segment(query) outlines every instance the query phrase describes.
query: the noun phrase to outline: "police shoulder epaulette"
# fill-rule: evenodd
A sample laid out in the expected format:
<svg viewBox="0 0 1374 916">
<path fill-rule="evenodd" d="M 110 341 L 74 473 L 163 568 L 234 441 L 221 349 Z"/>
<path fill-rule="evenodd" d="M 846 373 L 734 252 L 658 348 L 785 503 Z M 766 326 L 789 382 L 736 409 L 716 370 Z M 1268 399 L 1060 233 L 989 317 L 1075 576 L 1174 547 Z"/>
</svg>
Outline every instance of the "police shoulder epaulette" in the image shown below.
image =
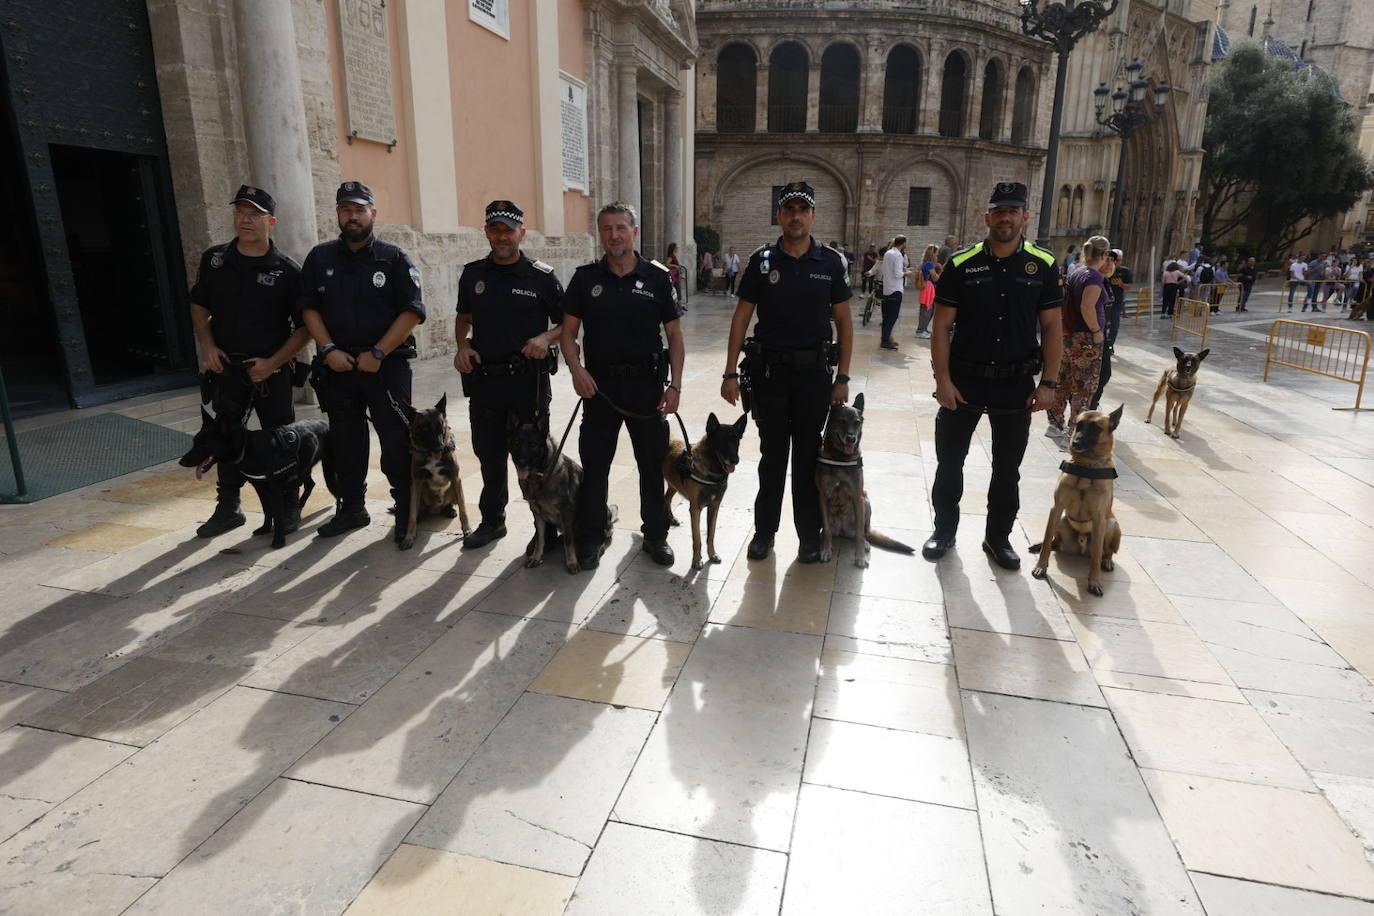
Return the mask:
<svg viewBox="0 0 1374 916">
<path fill-rule="evenodd" d="M 650 263 L 664 272 L 668 272 L 669 268 L 665 265 L 655 259 L 650 259 L 649 263 Z"/>
<path fill-rule="evenodd" d="M 956 267 L 983 250 L 983 242 L 980 242 L 967 248 L 958 251 L 951 255 L 949 259 L 949 263 Z"/>
<path fill-rule="evenodd" d="M 1054 266 L 1056 260 L 1054 255 L 1045 249 L 1030 241 L 1026 241 L 1024 244 L 1025 249 L 1050 266 Z"/>
<path fill-rule="evenodd" d="M 531 263 L 534 268 L 546 274 L 552 273 L 554 269 L 553 266 L 541 260 L 533 260 Z"/>
<path fill-rule="evenodd" d="M 759 253 L 771 247 L 772 243 L 764 243 L 756 248 L 752 253 L 751 251 L 751 256 Z"/>
</svg>

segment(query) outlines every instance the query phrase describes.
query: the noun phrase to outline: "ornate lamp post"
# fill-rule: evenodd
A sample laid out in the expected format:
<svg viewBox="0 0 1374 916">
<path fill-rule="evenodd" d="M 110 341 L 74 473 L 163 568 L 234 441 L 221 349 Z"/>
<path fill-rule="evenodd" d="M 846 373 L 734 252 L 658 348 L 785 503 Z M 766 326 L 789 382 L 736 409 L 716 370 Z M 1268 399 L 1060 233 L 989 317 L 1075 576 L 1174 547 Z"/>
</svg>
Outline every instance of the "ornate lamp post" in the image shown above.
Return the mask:
<svg viewBox="0 0 1374 916">
<path fill-rule="evenodd" d="M 1109 237 L 1115 245 L 1119 244 L 1120 221 L 1124 196 L 1124 179 L 1129 141 L 1136 131 L 1153 123 L 1161 117 L 1171 88 L 1166 82 L 1159 82 L 1154 89 L 1156 115 L 1151 117 L 1144 102 L 1150 82 L 1140 76 L 1145 64 L 1135 58 L 1124 67 L 1127 83 L 1126 87 L 1119 87 L 1112 93 L 1104 82 L 1094 90 L 1096 122 L 1121 137 L 1121 144 L 1116 181 L 1116 192 L 1109 224 Z M 1107 112 L 1107 102 L 1110 97 L 1111 111 Z"/>
<path fill-rule="evenodd" d="M 1067 70 L 1068 56 L 1079 39 L 1095 30 L 1117 7 L 1119 0 L 1049 0 L 1041 10 L 1039 0 L 1019 0 L 1022 30 L 1025 35 L 1040 39 L 1052 45 L 1058 53 L 1058 57 L 1049 141 L 1036 242 L 1043 246 L 1048 245 L 1051 225 L 1051 207 L 1053 199 Z"/>
</svg>

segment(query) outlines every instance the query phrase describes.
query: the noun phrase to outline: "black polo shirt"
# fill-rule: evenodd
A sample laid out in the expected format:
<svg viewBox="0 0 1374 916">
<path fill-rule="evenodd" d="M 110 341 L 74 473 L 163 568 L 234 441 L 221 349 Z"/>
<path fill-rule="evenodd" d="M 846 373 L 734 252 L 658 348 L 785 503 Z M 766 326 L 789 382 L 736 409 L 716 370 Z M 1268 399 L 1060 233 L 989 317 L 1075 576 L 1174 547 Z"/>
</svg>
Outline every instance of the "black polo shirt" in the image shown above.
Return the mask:
<svg viewBox="0 0 1374 916">
<path fill-rule="evenodd" d="M 1107 283 L 1113 306 L 1117 308 L 1123 308 L 1126 291 L 1122 286 L 1116 284 L 1118 280 L 1123 284 L 1129 285 L 1133 283 L 1133 275 L 1131 269 L 1124 265 L 1118 264 L 1111 278 L 1107 279 Z"/>
<path fill-rule="evenodd" d="M 298 311 L 318 310 L 334 344 L 352 350 L 374 346 L 387 332 L 398 315 L 407 311 L 416 312 L 424 322 L 425 310 L 421 294 L 421 277 L 405 250 L 375 238 L 354 253 L 341 238 L 317 245 L 307 256 L 302 269 L 302 289 Z M 414 347 L 413 334 L 404 345 Z"/>
<path fill-rule="evenodd" d="M 260 257 L 240 254 L 236 240 L 210 248 L 202 254 L 195 282 L 190 291 L 190 301 L 210 312 L 212 319 L 211 329 L 216 345 L 228 353 L 266 358 L 276 352 L 293 333 L 296 302 L 301 293 L 301 267 L 270 242 L 268 252 Z"/>
<path fill-rule="evenodd" d="M 458 314 L 471 316 L 473 324 L 472 344 L 484 362 L 501 361 L 520 353 L 529 339 L 546 331 L 551 323 L 556 324 L 562 320 L 561 300 L 563 289 L 551 266 L 541 261 L 531 260 L 522 253 L 518 261 L 508 265 L 497 264 L 490 256 L 466 264 L 460 277 L 456 310 Z"/>
<path fill-rule="evenodd" d="M 958 309 L 951 349 L 952 357 L 979 364 L 996 365 L 1018 362 L 1032 357 L 1039 348 L 1039 311 L 1061 307 L 1063 297 L 1054 255 L 1025 240 L 1009 257 L 995 258 L 983 242 L 951 255 L 937 283 L 935 303 Z"/>
<path fill-rule="evenodd" d="M 852 296 L 843 259 L 838 252 L 811 239 L 808 250 L 796 258 L 784 253 L 781 239 L 752 253 L 739 281 L 738 298 L 756 305 L 757 320 L 753 336 L 766 349 L 784 350 L 813 348 L 832 339 L 833 305 L 850 300 Z"/>
<path fill-rule="evenodd" d="M 607 257 L 580 267 L 575 272 L 560 303 L 563 312 L 581 320 L 584 330 L 583 342 L 584 362 L 587 367 L 611 364 L 643 364 L 658 357 L 663 347 L 661 327 L 677 320 L 681 313 L 675 288 L 670 281 L 667 269 L 637 255 L 637 262 L 633 270 L 622 278 L 610 270 Z"/>
</svg>

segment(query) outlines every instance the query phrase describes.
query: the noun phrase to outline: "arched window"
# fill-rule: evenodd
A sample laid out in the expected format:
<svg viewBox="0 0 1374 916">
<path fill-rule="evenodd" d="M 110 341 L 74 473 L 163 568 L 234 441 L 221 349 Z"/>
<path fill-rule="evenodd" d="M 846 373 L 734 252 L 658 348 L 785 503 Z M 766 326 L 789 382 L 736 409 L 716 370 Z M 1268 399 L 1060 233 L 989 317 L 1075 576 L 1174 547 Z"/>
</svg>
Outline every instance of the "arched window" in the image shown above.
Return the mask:
<svg viewBox="0 0 1374 916">
<path fill-rule="evenodd" d="M 805 132 L 806 126 L 807 87 L 809 62 L 806 50 L 797 42 L 787 42 L 776 47 L 770 56 L 768 98 L 768 128 L 770 132 L 787 133 Z"/>
<path fill-rule="evenodd" d="M 731 43 L 721 50 L 717 63 L 717 131 L 721 133 L 752 133 L 755 126 L 757 61 L 753 48 L 741 43 Z"/>
<path fill-rule="evenodd" d="M 895 134 L 915 134 L 917 127 L 917 118 L 919 107 L 920 71 L 921 62 L 918 52 L 909 45 L 898 45 L 888 54 L 884 86 L 883 132 Z"/>
<path fill-rule="evenodd" d="M 994 58 L 988 62 L 985 69 L 980 111 L 979 138 L 987 140 L 995 140 L 1000 138 L 1002 121 L 1003 101 L 1005 94 L 1005 79 L 1003 67 L 998 59 Z"/>
<path fill-rule="evenodd" d="M 858 124 L 859 77 L 859 54 L 853 45 L 838 43 L 827 48 L 822 55 L 819 102 L 819 131 L 824 132 L 856 132 Z"/>
<path fill-rule="evenodd" d="M 1035 79 L 1030 67 L 1026 66 L 1021 68 L 1017 75 L 1014 96 L 1012 132 L 1011 140 L 1013 144 L 1022 145 L 1029 143 L 1031 136 L 1031 127 L 1035 102 Z"/>
<path fill-rule="evenodd" d="M 967 76 L 967 65 L 964 57 L 959 51 L 949 53 L 943 68 L 938 131 L 941 137 L 961 137 L 964 133 L 964 116 Z"/>
</svg>

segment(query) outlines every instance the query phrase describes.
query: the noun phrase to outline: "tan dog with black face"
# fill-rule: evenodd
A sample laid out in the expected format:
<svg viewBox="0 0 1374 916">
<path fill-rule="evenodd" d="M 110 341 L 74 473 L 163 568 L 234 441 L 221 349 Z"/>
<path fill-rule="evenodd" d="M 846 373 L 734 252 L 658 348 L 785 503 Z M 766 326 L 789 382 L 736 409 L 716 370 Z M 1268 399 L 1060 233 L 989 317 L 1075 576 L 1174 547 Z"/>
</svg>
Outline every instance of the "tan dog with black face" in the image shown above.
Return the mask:
<svg viewBox="0 0 1374 916">
<path fill-rule="evenodd" d="M 1187 353 L 1175 346 L 1173 350 L 1176 360 L 1175 369 L 1164 371 L 1156 388 L 1145 422 L 1150 424 L 1158 398 L 1164 393 L 1166 401 L 1164 433 L 1176 439 L 1180 437 L 1181 426 L 1196 385 L 1196 377 L 1201 363 L 1209 353 L 1209 348 L 1196 353 Z"/>
<path fill-rule="evenodd" d="M 825 427 L 815 475 L 822 525 L 820 552 L 820 562 L 829 562 L 833 555 L 833 539 L 838 536 L 852 538 L 855 543 L 855 566 L 865 569 L 869 564 L 870 544 L 897 552 L 912 553 L 915 549 L 871 528 L 871 506 L 865 491 L 860 447 L 865 396 L 861 393 L 854 399 L 853 406 L 832 403 Z"/>
<path fill-rule="evenodd" d="M 1124 404 L 1110 414 L 1089 410 L 1078 413 L 1069 444 L 1070 460 L 1061 463 L 1062 474 L 1055 489 L 1055 502 L 1048 519 L 1043 541 L 1029 549 L 1039 557 L 1031 575 L 1038 579 L 1046 578 L 1050 552 L 1057 549 L 1066 554 L 1091 557 L 1088 591 L 1095 596 L 1102 596 L 1101 571 L 1114 569 L 1112 557 L 1120 548 L 1121 530 L 1113 512 L 1115 470 L 1113 453 L 1114 434 L 1123 413 Z"/>
</svg>

